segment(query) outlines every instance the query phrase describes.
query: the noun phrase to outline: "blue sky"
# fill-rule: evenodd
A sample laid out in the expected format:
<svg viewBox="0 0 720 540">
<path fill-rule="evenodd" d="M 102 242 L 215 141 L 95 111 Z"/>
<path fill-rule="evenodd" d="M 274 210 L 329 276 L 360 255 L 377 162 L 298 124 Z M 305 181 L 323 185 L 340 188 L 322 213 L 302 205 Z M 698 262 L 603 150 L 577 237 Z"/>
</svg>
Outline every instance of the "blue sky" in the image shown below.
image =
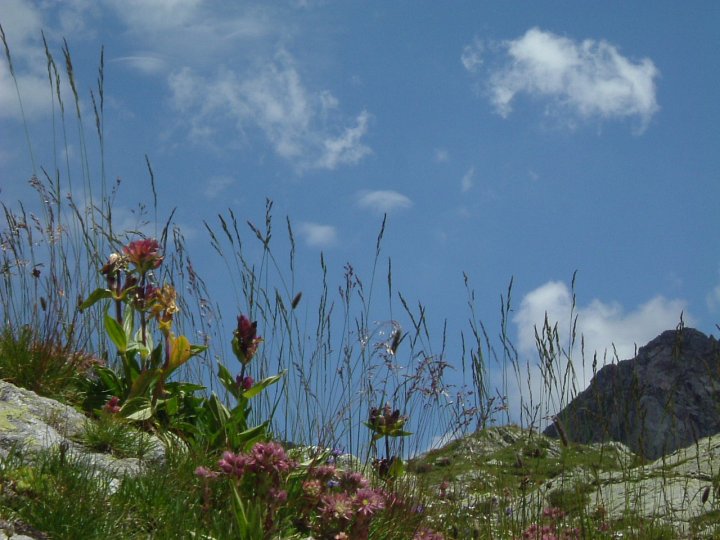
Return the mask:
<svg viewBox="0 0 720 540">
<path fill-rule="evenodd" d="M 38 164 L 48 163 L 50 103 L 40 29 L 58 59 L 63 36 L 70 46 L 87 120 L 92 118 L 88 89 L 94 87 L 100 47 L 105 46 L 106 173 L 123 179 L 117 214 L 132 223 L 131 205 L 149 195 L 145 155 L 151 160 L 164 213 L 177 206 L 175 218 L 187 236 L 190 249 L 218 297 L 224 298 L 223 279 L 201 223 L 230 208 L 244 221 L 263 222 L 265 198 L 273 199 L 278 238 L 288 215 L 298 239 L 298 285 L 312 302 L 319 288 L 319 253 L 323 252 L 335 290 L 348 261 L 367 278 L 383 213 L 388 215 L 378 281 L 384 284 L 388 257 L 392 258 L 393 284 L 412 304 L 426 304 L 431 331 L 439 339 L 446 318 L 452 354 L 469 317 L 463 271 L 477 294 L 478 316 L 496 332 L 501 294 L 514 276 L 510 331 L 523 358 L 535 362 L 533 329 L 547 315 L 567 327 L 571 277 L 577 269 L 577 312 L 587 351 L 615 348 L 621 358 L 680 320 L 711 334 L 720 318 L 719 186 L 720 56 L 717 50 L 718 2 L 315 2 L 213 2 L 197 0 L 72 0 L 67 2 L 0 0 L 0 20 L 12 50 Z M 3 202 L 29 198 L 25 181 L 32 173 L 14 88 L 5 62 L 0 63 L 0 185 Z M 385 298 L 373 310 L 374 321 L 394 319 L 408 325 L 395 298 L 392 313 Z M 226 301 L 227 316 L 244 307 Z"/>
</svg>

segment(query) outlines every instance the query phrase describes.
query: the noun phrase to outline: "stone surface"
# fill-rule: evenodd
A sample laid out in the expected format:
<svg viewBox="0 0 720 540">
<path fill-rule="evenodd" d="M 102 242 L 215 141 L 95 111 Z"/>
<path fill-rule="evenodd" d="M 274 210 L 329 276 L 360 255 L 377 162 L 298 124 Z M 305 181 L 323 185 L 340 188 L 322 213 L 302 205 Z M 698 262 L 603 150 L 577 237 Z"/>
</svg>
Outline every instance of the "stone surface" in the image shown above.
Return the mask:
<svg viewBox="0 0 720 540">
<path fill-rule="evenodd" d="M 39 396 L 33 392 L 0 380 L 0 457 L 5 458 L 13 451 L 19 451 L 31 459 L 33 453 L 53 448 L 65 448 L 69 457 L 77 457 L 98 470 L 104 471 L 118 479 L 126 474 L 140 474 L 144 463 L 136 458 L 117 458 L 112 455 L 90 451 L 77 442 L 84 431 L 87 417 L 71 407 L 51 399 Z M 155 439 L 143 462 L 160 461 L 164 459 L 164 446 Z"/>
<path fill-rule="evenodd" d="M 422 484 L 439 494 L 441 481 L 450 497 L 460 497 L 460 506 L 468 510 L 468 520 L 486 524 L 521 516 L 527 508 L 536 513 L 548 508 L 568 505 L 574 509 L 574 515 L 595 516 L 602 514 L 604 521 L 613 526 L 614 538 L 644 538 L 637 529 L 623 529 L 623 524 L 651 523 L 656 526 L 663 525 L 675 531 L 673 538 L 720 538 L 720 434 L 700 439 L 696 443 L 650 462 L 645 462 L 624 445 L 614 441 L 585 445 L 572 443 L 566 448 L 557 440 L 532 431 L 512 426 L 490 428 L 453 442 L 414 460 L 408 468 Z M 438 461 L 446 462 L 449 458 L 450 465 L 437 466 Z"/>
<path fill-rule="evenodd" d="M 640 456 L 653 460 L 693 444 L 700 439 L 720 432 L 720 348 L 717 340 L 691 328 L 681 328 L 664 332 L 639 350 L 635 358 L 605 366 L 599 370 L 588 387 L 557 415 L 570 441 L 586 443 L 614 440 L 625 444 Z M 545 434 L 555 437 L 559 435 L 556 427 L 552 425 L 545 430 Z"/>
</svg>

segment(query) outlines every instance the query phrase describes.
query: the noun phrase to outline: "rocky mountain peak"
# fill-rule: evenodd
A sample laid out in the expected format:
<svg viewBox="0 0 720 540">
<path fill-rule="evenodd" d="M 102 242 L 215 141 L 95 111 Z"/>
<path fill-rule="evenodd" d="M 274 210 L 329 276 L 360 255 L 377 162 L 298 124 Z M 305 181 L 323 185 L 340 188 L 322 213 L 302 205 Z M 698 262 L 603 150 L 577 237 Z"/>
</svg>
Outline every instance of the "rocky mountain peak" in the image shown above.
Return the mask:
<svg viewBox="0 0 720 540">
<path fill-rule="evenodd" d="M 624 443 L 635 452 L 651 460 L 693 444 L 698 440 L 720 432 L 720 347 L 716 339 L 692 328 L 679 327 L 662 333 L 640 349 L 634 358 L 605 366 L 599 370 L 589 386 L 558 414 L 558 420 L 571 441 L 586 443 L 613 440 Z M 558 436 L 557 428 L 553 425 L 544 430 L 547 435 Z"/>
</svg>

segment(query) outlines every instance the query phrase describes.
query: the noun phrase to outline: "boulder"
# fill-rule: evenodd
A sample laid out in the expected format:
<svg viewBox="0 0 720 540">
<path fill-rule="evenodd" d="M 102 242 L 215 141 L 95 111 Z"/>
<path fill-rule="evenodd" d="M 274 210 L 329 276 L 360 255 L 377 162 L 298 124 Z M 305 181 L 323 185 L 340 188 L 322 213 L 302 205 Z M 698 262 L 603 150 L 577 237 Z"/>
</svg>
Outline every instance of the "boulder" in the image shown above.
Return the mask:
<svg viewBox="0 0 720 540">
<path fill-rule="evenodd" d="M 635 358 L 608 365 L 599 370 L 588 387 L 573 400 L 557 416 L 557 422 L 546 429 L 545 434 L 554 437 L 559 437 L 558 427 L 563 429 L 568 440 L 581 443 L 616 441 L 624 443 L 634 452 L 644 458 L 653 460 L 694 444 L 701 438 L 720 433 L 720 350 L 717 340 L 691 328 L 680 327 L 675 330 L 666 331 L 639 349 Z"/>
<path fill-rule="evenodd" d="M 12 451 L 21 452 L 25 458 L 31 459 L 33 454 L 49 449 L 62 448 L 69 457 L 75 457 L 86 462 L 95 470 L 107 473 L 115 479 L 127 474 L 134 475 L 141 473 L 144 463 L 163 461 L 165 456 L 165 447 L 155 438 L 148 446 L 148 450 L 142 460 L 135 458 L 118 458 L 110 454 L 92 451 L 81 444 L 83 434 L 89 421 L 87 417 L 72 407 L 42 396 L 4 381 L 0 380 L 0 458 L 5 459 Z"/>
</svg>

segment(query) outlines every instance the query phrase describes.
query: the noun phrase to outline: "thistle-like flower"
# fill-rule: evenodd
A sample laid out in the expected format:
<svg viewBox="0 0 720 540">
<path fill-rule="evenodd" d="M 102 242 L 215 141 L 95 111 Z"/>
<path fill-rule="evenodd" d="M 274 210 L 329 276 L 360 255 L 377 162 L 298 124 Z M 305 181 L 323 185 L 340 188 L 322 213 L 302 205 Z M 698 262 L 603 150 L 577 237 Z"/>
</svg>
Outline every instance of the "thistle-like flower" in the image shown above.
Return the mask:
<svg viewBox="0 0 720 540">
<path fill-rule="evenodd" d="M 160 247 L 158 242 L 154 239 L 144 239 L 133 241 L 122 249 L 128 261 L 136 267 L 137 271 L 143 274 L 150 270 L 158 268 L 162 263 L 163 257 L 160 253 Z"/>
<path fill-rule="evenodd" d="M 252 359 L 256 352 L 259 345 L 263 340 L 262 337 L 257 335 L 257 322 L 252 322 L 246 317 L 242 314 L 238 318 L 238 324 L 236 329 L 233 334 L 232 347 L 234 353 L 242 365 L 247 365 Z"/>
</svg>

